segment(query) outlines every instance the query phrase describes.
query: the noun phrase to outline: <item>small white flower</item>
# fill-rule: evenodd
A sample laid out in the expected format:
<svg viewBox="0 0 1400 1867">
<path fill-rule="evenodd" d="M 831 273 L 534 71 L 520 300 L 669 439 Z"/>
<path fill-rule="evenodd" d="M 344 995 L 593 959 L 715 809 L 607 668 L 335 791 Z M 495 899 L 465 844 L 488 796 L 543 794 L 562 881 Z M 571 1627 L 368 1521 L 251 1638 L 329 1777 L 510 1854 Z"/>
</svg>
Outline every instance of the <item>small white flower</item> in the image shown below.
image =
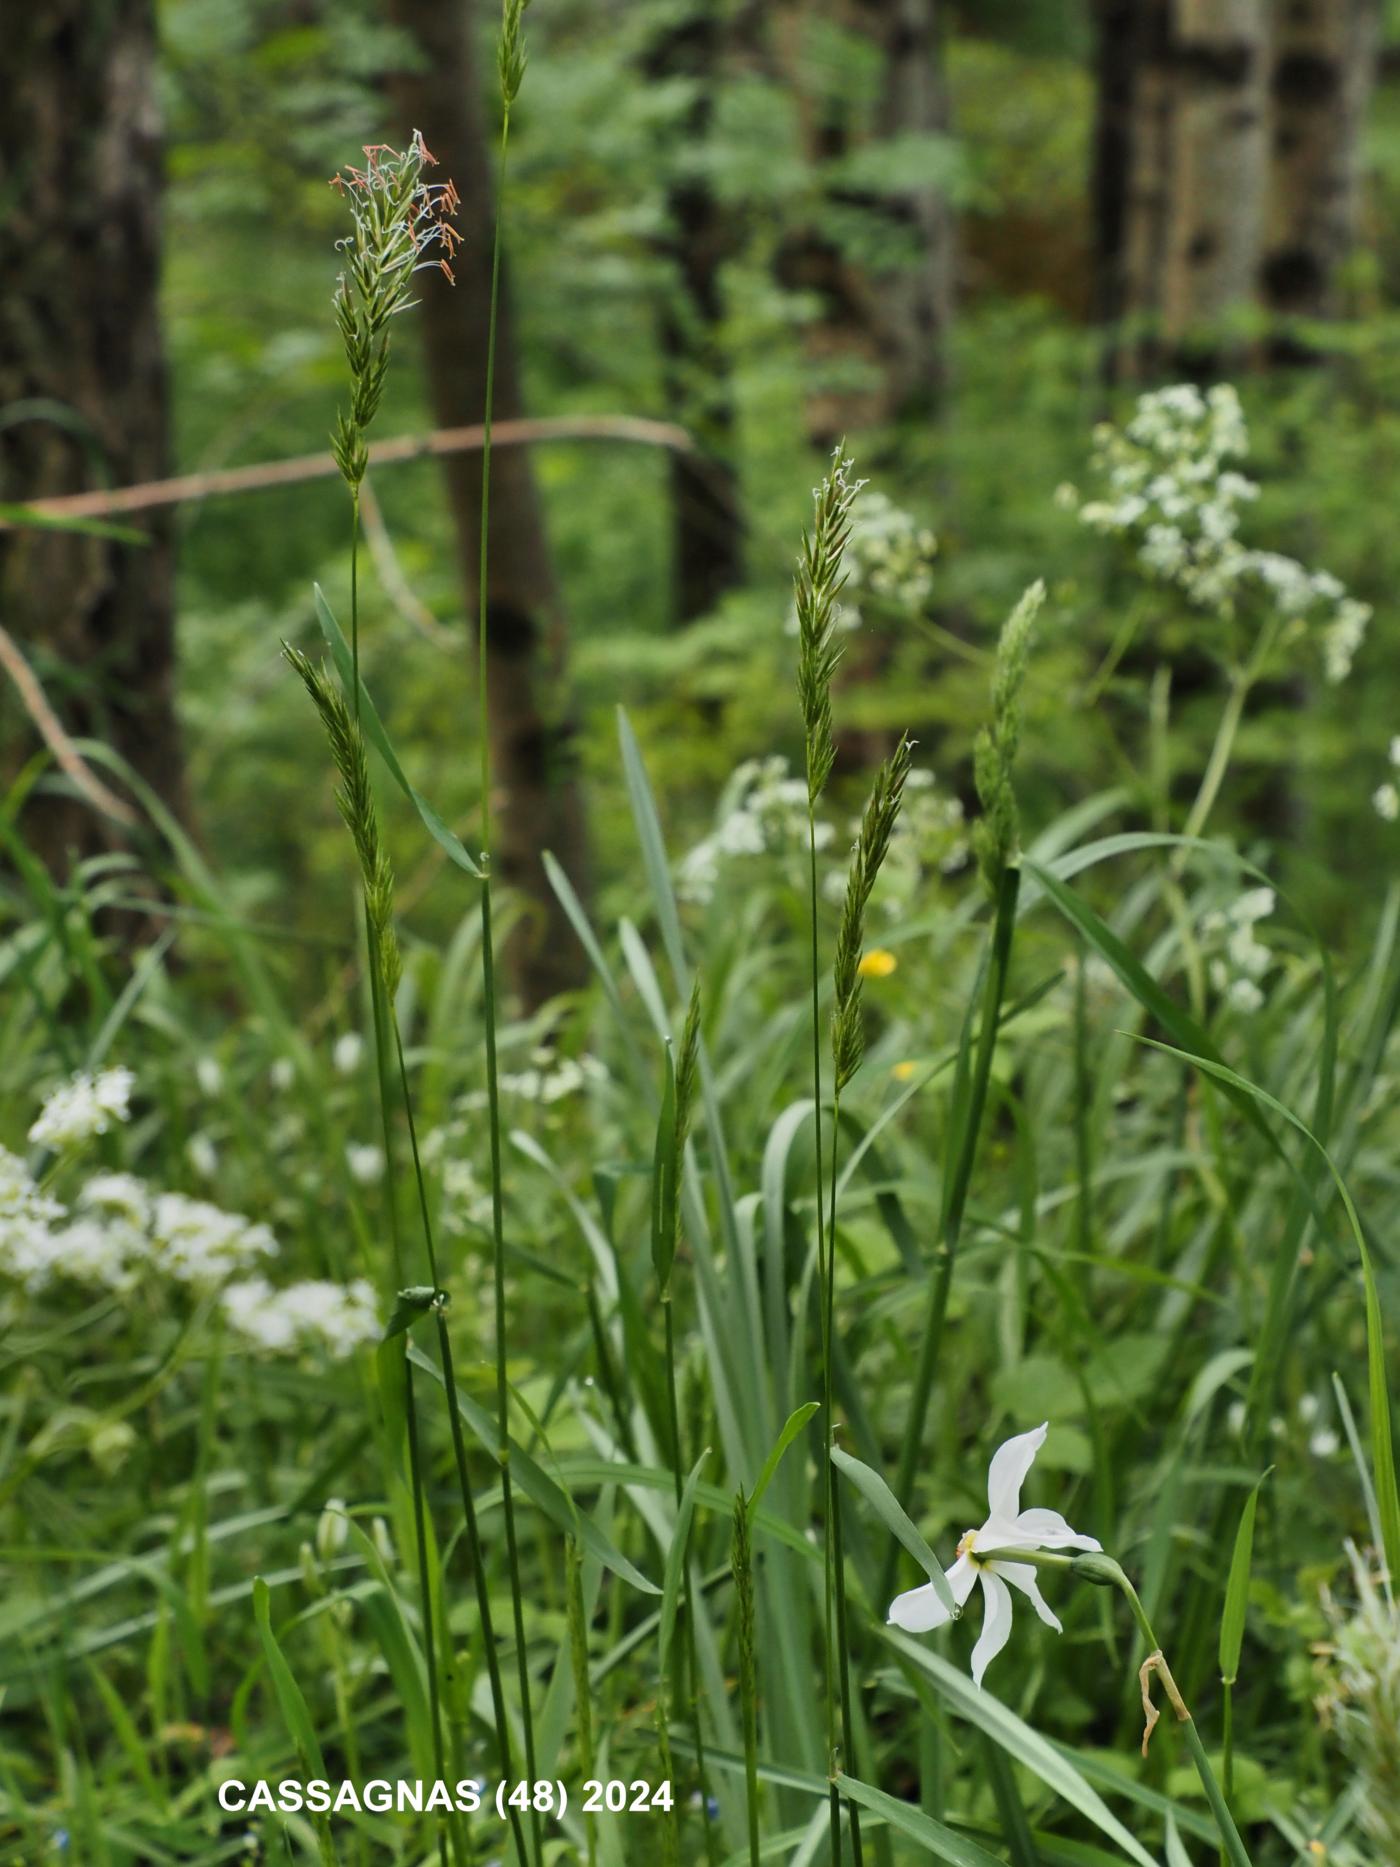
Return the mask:
<svg viewBox="0 0 1400 1867">
<path fill-rule="evenodd" d="M 1330 1428 L 1324 1427 L 1317 1430 L 1309 1439 L 1309 1449 L 1317 1458 L 1327 1458 L 1332 1456 L 1339 1450 L 1340 1442 L 1338 1434 Z"/>
<path fill-rule="evenodd" d="M 349 1031 L 338 1037 L 334 1045 L 332 1055 L 334 1067 L 342 1075 L 353 1075 L 359 1067 L 364 1053 L 364 1041 L 359 1032 Z"/>
<path fill-rule="evenodd" d="M 1256 1013 L 1264 1007 L 1265 996 L 1257 984 L 1250 978 L 1242 977 L 1234 980 L 1229 985 L 1226 996 L 1228 1004 L 1234 1009 L 1248 1015 Z"/>
<path fill-rule="evenodd" d="M 384 1168 L 384 1156 L 381 1148 L 373 1143 L 363 1144 L 351 1143 L 346 1146 L 346 1160 L 352 1177 L 361 1184 L 372 1184 L 378 1180 Z"/>
<path fill-rule="evenodd" d="M 1297 1405 L 1298 1418 L 1306 1425 L 1311 1424 L 1318 1416 L 1321 1404 L 1317 1396 L 1311 1393 L 1305 1393 L 1300 1398 Z"/>
<path fill-rule="evenodd" d="M 284 1092 L 292 1087 L 295 1079 L 295 1070 L 291 1059 L 283 1057 L 275 1059 L 270 1068 L 269 1074 L 271 1085 L 275 1090 Z"/>
<path fill-rule="evenodd" d="M 322 1561 L 329 1561 L 342 1550 L 348 1539 L 350 1524 L 345 1501 L 337 1496 L 328 1499 L 319 1518 L 315 1534 L 315 1551 Z"/>
<path fill-rule="evenodd" d="M 200 1089 L 207 1096 L 211 1098 L 218 1095 L 223 1085 L 223 1072 L 221 1064 L 214 1056 L 206 1054 L 200 1056 L 196 1063 L 196 1079 Z"/>
<path fill-rule="evenodd" d="M 211 1137 L 206 1132 L 196 1132 L 187 1142 L 186 1153 L 193 1169 L 202 1179 L 212 1180 L 217 1176 L 219 1164 L 217 1149 Z"/>
<path fill-rule="evenodd" d="M 108 1173 L 95 1176 L 86 1182 L 77 1200 L 81 1207 L 124 1218 L 142 1231 L 148 1227 L 151 1215 L 151 1199 L 145 1184 L 134 1175 L 126 1173 Z"/>
<path fill-rule="evenodd" d="M 1372 795 L 1372 803 L 1377 813 L 1383 820 L 1392 822 L 1400 818 L 1400 790 L 1394 784 L 1387 782 L 1379 786 Z"/>
<path fill-rule="evenodd" d="M 986 1602 L 983 1629 L 973 1652 L 971 1666 L 974 1682 L 980 1687 L 987 1666 L 1009 1641 L 1013 1607 L 1007 1583 L 1027 1597 L 1042 1622 L 1062 1632 L 1060 1621 L 1041 1597 L 1034 1565 L 1007 1561 L 983 1562 L 976 1554 L 977 1549 L 1056 1549 L 1101 1550 L 1098 1540 L 1075 1532 L 1058 1512 L 1046 1509 L 1020 1510 L 1020 1489 L 1048 1433 L 1048 1422 L 1008 1440 L 993 1455 L 988 1476 L 988 1519 L 979 1529 L 966 1531 L 958 1546 L 957 1559 L 945 1574 L 959 1610 L 980 1580 Z M 951 1617 L 931 1583 L 897 1596 L 889 1609 L 888 1622 L 910 1632 L 924 1632 L 943 1624 Z"/>
<path fill-rule="evenodd" d="M 92 1074 L 80 1072 L 48 1097 L 28 1134 L 30 1141 L 58 1151 L 68 1150 L 108 1131 L 113 1122 L 125 1122 L 129 1116 L 129 1101 L 135 1078 L 129 1069 L 119 1067 Z"/>
</svg>

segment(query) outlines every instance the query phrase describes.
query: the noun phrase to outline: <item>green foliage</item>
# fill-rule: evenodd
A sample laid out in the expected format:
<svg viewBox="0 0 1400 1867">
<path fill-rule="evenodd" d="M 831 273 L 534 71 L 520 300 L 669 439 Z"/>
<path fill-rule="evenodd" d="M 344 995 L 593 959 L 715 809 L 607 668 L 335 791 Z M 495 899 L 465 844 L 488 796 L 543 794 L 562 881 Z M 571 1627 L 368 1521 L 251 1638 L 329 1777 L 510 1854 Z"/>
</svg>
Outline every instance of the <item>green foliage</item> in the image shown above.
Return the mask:
<svg viewBox="0 0 1400 1867">
<path fill-rule="evenodd" d="M 950 56 L 960 142 L 863 143 L 877 76 L 848 33 L 814 32 L 801 101 L 760 57 L 733 59 L 714 84 L 710 132 L 692 136 L 697 84 L 646 79 L 646 60 L 677 8 L 530 13 L 530 83 L 521 90 L 523 8 L 507 1 L 496 69 L 512 112 L 510 256 L 529 403 L 548 413 L 645 412 L 689 419 L 703 384 L 669 400 L 663 314 L 681 301 L 669 240 L 678 185 L 699 177 L 730 214 L 717 342 L 734 395 L 748 580 L 712 616 L 672 631 L 667 463 L 642 449 L 542 445 L 533 451 L 570 623 L 596 886 L 549 864 L 594 982 L 527 1015 L 503 1004 L 495 1033 L 506 1171 L 501 1175 L 506 1466 L 492 1400 L 496 1344 L 478 867 L 451 826 L 479 807 L 463 612 L 450 531 L 430 463 L 376 476 L 388 540 L 411 593 L 361 554 L 363 620 L 353 650 L 330 616 L 347 613 L 345 490 L 332 484 L 187 509 L 180 549 L 183 706 L 202 840 L 166 821 L 140 859 L 102 858 L 52 880 L 4 822 L 0 889 L 0 1841 L 14 1860 L 316 1859 L 316 1829 L 290 1813 L 223 1819 L 223 1779 L 434 1767 L 435 1691 L 450 1773 L 491 1779 L 530 1703 L 540 1776 L 656 1779 L 659 1656 L 677 1806 L 546 1828 L 563 1861 L 818 1853 L 828 1815 L 823 1594 L 829 1435 L 808 1430 L 819 1380 L 805 841 L 740 853 L 702 901 L 676 887 L 732 773 L 751 758 L 789 760 L 801 829 L 820 800 L 819 931 L 842 1104 L 831 1239 L 832 1414 L 853 1705 L 841 1796 L 861 1809 L 867 1858 L 1209 1859 L 1218 1845 L 1174 1718 L 1141 1764 L 1138 1628 L 1118 1579 L 1129 1572 L 1221 1773 L 1256 1867 L 1286 1867 L 1319 1840 L 1338 1867 L 1370 1867 L 1399 1848 L 1393 1612 L 1378 1562 L 1396 1544 L 1387 1328 L 1396 1304 L 1394 831 L 1366 801 L 1387 766 L 1389 593 L 1400 581 L 1394 321 L 1358 274 L 1364 316 L 1334 332 L 1325 368 L 1241 383 L 1260 491 L 1250 543 L 1324 565 L 1379 612 L 1343 690 L 1315 683 L 1280 645 L 1222 738 L 1237 643 L 1074 517 L 1055 489 L 1084 479 L 1094 420 L 1130 417 L 1133 392 L 1102 387 L 1081 303 L 1084 205 L 1078 175 L 1091 130 L 1081 8 L 999 4 L 965 13 Z M 377 84 L 403 50 L 365 9 L 175 3 L 162 9 L 172 131 L 168 297 L 181 466 L 323 447 L 345 368 L 326 305 L 345 205 L 325 186 L 346 148 L 402 140 Z M 813 475 L 803 425 L 811 301 L 778 279 L 780 253 L 825 190 L 842 199 L 828 233 L 841 257 L 889 257 L 889 226 L 870 217 L 915 176 L 942 175 L 968 209 L 951 392 L 938 421 L 852 438 L 911 536 L 937 531 L 927 585 L 872 576 L 844 446 L 816 493 L 795 586 L 800 710 L 793 710 L 790 555 Z M 912 1552 L 931 1579 L 986 1510 L 984 1474 L 997 1441 L 1049 1416 L 1026 1503 L 1062 1509 L 1110 1552 L 1076 1557 L 1053 1594 L 1063 1636 L 1022 1613 L 979 1692 L 966 1621 L 915 1641 L 886 1627 L 886 1573 Z M 414 431 L 430 420 L 412 344 L 383 369 L 400 222 L 354 225 L 338 321 L 355 396 L 340 452 L 363 475 L 363 430 Z M 286 1292 L 389 1289 L 389 1244 L 420 1188 L 440 1274 L 355 1340 L 293 1332 Z M 185 1282 L 171 1229 L 139 1227 L 101 1199 L 213 1201 L 277 1299 L 256 1315 L 261 1335 L 226 1300 L 252 1277 Z M 324 725 L 403 1045 L 386 1105 L 359 1034 L 370 1022 L 341 829 L 281 638 Z M 131 1121 L 24 1159 L 41 1098 L 82 1068 L 136 1074 Z M 977 859 L 997 903 L 990 927 L 953 831 L 915 846 L 909 726 L 938 771 L 945 828 L 980 800 Z M 333 1823 L 346 1862 L 420 1860 L 435 1846 L 432 1819 L 358 1813 Z M 1375 141 L 1380 280 L 1394 268 L 1396 98 L 1386 87 Z M 852 147 L 814 168 L 798 131 L 814 98 L 851 104 Z M 416 1396 L 425 1534 L 404 1469 L 408 1368 Z M 1057 622 L 1027 659 L 1043 577 Z M 494 1858 L 495 1818 L 473 1826 L 467 1857 Z M 1222 745 L 1219 779 L 1190 838 L 1187 824 Z"/>
</svg>

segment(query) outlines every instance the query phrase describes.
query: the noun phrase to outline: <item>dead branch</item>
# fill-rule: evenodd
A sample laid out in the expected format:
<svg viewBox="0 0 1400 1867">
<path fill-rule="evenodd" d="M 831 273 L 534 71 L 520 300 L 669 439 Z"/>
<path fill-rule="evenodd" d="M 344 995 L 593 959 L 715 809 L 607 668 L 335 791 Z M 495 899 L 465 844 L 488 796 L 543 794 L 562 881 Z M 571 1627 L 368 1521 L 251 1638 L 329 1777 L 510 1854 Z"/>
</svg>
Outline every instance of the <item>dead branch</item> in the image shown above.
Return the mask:
<svg viewBox="0 0 1400 1867">
<path fill-rule="evenodd" d="M 105 518 L 224 495 L 258 491 L 335 476 L 340 471 L 330 452 L 240 467 L 196 473 L 138 485 L 44 498 L 27 503 L 26 511 L 45 518 Z M 621 441 L 695 455 L 697 449 L 689 433 L 678 425 L 641 418 L 605 415 L 504 420 L 492 424 L 493 446 L 519 446 L 554 441 Z M 481 449 L 485 431 L 478 425 L 436 430 L 422 436 L 400 436 L 370 445 L 369 462 L 372 468 Z M 23 515 L 0 516 L 0 530 L 19 529 L 24 523 Z"/>
</svg>

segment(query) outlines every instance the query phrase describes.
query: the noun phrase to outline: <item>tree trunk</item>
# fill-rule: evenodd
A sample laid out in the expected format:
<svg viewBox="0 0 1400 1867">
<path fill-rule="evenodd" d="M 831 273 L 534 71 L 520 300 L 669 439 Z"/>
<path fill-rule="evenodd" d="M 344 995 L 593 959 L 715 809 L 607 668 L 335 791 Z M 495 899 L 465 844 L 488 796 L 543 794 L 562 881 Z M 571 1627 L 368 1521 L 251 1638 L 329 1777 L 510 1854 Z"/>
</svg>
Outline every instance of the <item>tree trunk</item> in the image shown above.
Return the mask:
<svg viewBox="0 0 1400 1867">
<path fill-rule="evenodd" d="M 1375 79 L 1380 37 L 1380 0 L 1282 0 L 1277 9 L 1270 78 L 1273 120 L 1265 243 L 1259 278 L 1265 308 L 1280 318 L 1326 318 L 1339 310 L 1340 269 L 1357 242 L 1360 190 L 1360 140 Z M 1272 347 L 1285 360 L 1310 353 L 1279 331 Z"/>
<path fill-rule="evenodd" d="M 583 804 L 574 766 L 575 723 L 566 686 L 566 624 L 553 569 L 529 450 L 509 447 L 492 456 L 487 600 L 489 727 L 497 799 L 496 870 L 525 904 L 525 916 L 504 954 L 512 982 L 528 1008 L 582 981 L 583 965 L 576 937 L 547 883 L 540 858 L 547 848 L 555 854 L 581 893 L 587 893 L 587 842 Z M 494 180 L 468 0 L 387 0 L 388 15 L 408 36 L 418 54 L 414 70 L 392 73 L 391 86 L 406 129 L 418 127 L 439 163 L 438 176 L 454 181 L 461 197 L 455 291 L 441 282 L 423 291 L 420 309 L 434 415 L 441 427 L 479 422 L 484 408 L 494 211 Z M 477 609 L 482 461 L 479 453 L 448 457 L 443 467 L 470 609 Z M 494 412 L 501 419 L 523 414 L 518 357 L 509 297 L 503 280 L 497 330 Z"/>
<path fill-rule="evenodd" d="M 168 474 L 167 391 L 159 319 L 161 148 L 153 82 L 155 38 L 152 0 L 47 0 L 10 10 L 0 77 L 0 202 L 0 499 L 13 501 L 74 492 L 96 484 L 147 481 Z M 0 533 L 0 618 L 28 653 L 69 733 L 107 741 L 178 816 L 186 814 L 184 762 L 174 703 L 175 659 L 171 517 L 153 517 L 145 548 L 52 529 Z M 64 787 L 44 785 L 27 803 L 23 827 L 35 847 L 54 870 L 117 845 L 121 828 Z M 0 739 L 10 777 L 33 745 L 8 688 L 0 701 Z"/>
<path fill-rule="evenodd" d="M 710 613 L 726 592 L 742 582 L 743 532 L 737 475 L 734 469 L 735 426 L 732 388 L 721 333 L 724 310 L 720 271 L 733 242 L 729 218 L 709 185 L 698 157 L 710 137 L 724 36 L 724 17 L 710 4 L 690 8 L 666 27 L 647 60 L 647 75 L 655 81 L 685 79 L 693 91 L 677 126 L 682 146 L 662 152 L 673 173 L 666 194 L 669 226 L 658 247 L 673 269 L 670 289 L 662 304 L 660 338 L 669 415 L 694 433 L 705 451 L 701 456 L 674 451 L 668 455 L 672 508 L 673 620 L 683 624 Z"/>
<path fill-rule="evenodd" d="M 1106 269 L 1099 300 L 1118 311 L 1129 327 L 1119 361 L 1138 374 L 1161 368 L 1212 370 L 1240 346 L 1229 330 L 1229 316 L 1252 302 L 1262 244 L 1268 145 L 1268 69 L 1269 9 L 1266 0 L 1144 0 L 1132 9 L 1106 0 L 1098 7 L 1100 98 L 1096 155 L 1101 259 Z M 1126 184 L 1106 170 L 1120 163 Z"/>
<path fill-rule="evenodd" d="M 816 297 L 818 313 L 806 332 L 813 382 L 807 404 L 807 426 L 815 445 L 827 452 L 844 434 L 930 413 L 946 382 L 946 344 L 954 293 L 952 220 L 944 193 L 935 183 L 892 185 L 874 192 L 838 180 L 824 185 L 822 205 L 812 224 L 787 239 L 779 259 L 779 281 Z M 816 9 L 800 0 L 788 0 L 777 9 L 778 59 L 794 83 L 809 156 L 819 172 L 866 144 L 947 135 L 950 117 L 942 70 L 942 9 L 938 0 L 837 0 L 822 11 L 871 51 L 877 76 L 872 96 L 855 96 L 845 69 L 810 82 L 806 71 L 807 27 Z M 867 247 L 883 246 L 892 257 L 877 265 L 863 264 L 840 235 L 842 221 L 864 223 Z"/>
</svg>

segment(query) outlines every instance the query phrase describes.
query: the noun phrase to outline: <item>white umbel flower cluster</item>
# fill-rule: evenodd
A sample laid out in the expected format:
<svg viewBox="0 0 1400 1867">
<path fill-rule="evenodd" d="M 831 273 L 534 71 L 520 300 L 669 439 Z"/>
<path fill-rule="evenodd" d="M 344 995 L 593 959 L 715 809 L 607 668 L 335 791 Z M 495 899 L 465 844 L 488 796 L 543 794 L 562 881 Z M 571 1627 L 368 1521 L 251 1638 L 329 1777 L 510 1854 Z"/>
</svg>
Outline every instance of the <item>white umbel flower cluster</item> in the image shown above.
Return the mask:
<svg viewBox="0 0 1400 1867">
<path fill-rule="evenodd" d="M 1273 915 L 1276 904 L 1274 890 L 1262 885 L 1243 894 L 1226 909 L 1211 910 L 1201 921 L 1202 934 L 1218 943 L 1220 950 L 1209 960 L 1210 983 L 1232 1008 L 1250 1015 L 1261 1009 L 1265 1001 L 1260 981 L 1274 962 L 1274 954 L 1256 935 L 1257 924 Z"/>
<path fill-rule="evenodd" d="M 682 898 L 702 905 L 713 899 L 725 866 L 733 859 L 768 854 L 793 857 L 806 849 L 808 832 L 806 780 L 791 775 L 787 759 L 777 755 L 743 762 L 733 771 L 720 797 L 715 830 L 688 852 L 679 865 L 678 890 Z M 836 833 L 829 823 L 817 822 L 817 847 L 828 847 Z"/>
<path fill-rule="evenodd" d="M 902 609 L 921 612 L 933 591 L 933 564 L 938 548 L 935 534 L 879 491 L 866 491 L 854 511 L 844 562 L 848 590 L 858 597 L 862 588 L 886 604 Z"/>
<path fill-rule="evenodd" d="M 553 1104 L 579 1092 L 587 1086 L 607 1082 L 609 1074 L 605 1065 L 598 1059 L 586 1054 L 578 1058 L 560 1057 L 550 1044 L 533 1047 L 524 1070 L 502 1073 L 499 1080 L 502 1091 L 544 1104 Z"/>
<path fill-rule="evenodd" d="M 129 1118 L 129 1102 L 135 1079 L 129 1068 L 117 1067 L 93 1073 L 79 1072 L 49 1096 L 29 1131 L 28 1140 L 57 1152 L 67 1152 L 108 1131 L 114 1122 L 123 1123 Z"/>
<path fill-rule="evenodd" d="M 368 1280 L 356 1279 L 347 1286 L 326 1280 L 305 1280 L 277 1289 L 259 1275 L 228 1286 L 221 1301 L 227 1322 L 255 1348 L 274 1354 L 315 1348 L 338 1359 L 376 1339 L 380 1329 L 374 1291 Z"/>
<path fill-rule="evenodd" d="M 1337 578 L 1325 570 L 1310 570 L 1292 556 L 1248 547 L 1238 538 L 1243 508 L 1258 497 L 1259 485 L 1229 463 L 1249 454 L 1248 431 L 1235 388 L 1223 383 L 1205 392 L 1189 383 L 1141 395 L 1133 417 L 1122 429 L 1108 422 L 1096 428 L 1092 464 L 1105 496 L 1080 503 L 1074 488 L 1060 488 L 1058 504 L 1077 507 L 1080 521 L 1100 534 L 1124 536 L 1136 543 L 1138 564 L 1155 580 L 1174 586 L 1192 604 L 1229 620 L 1251 603 L 1273 613 L 1288 635 L 1315 629 L 1327 680 L 1336 683 L 1347 678 L 1373 612 L 1369 606 L 1350 596 Z"/>
<path fill-rule="evenodd" d="M 0 1149 L 0 1271 L 32 1295 L 61 1280 L 121 1292 L 145 1277 L 163 1278 L 206 1289 L 278 1252 L 276 1241 L 268 1227 L 179 1193 L 154 1193 L 132 1174 L 116 1173 L 95 1176 L 82 1187 L 71 1211 L 39 1192 L 20 1160 Z"/>
</svg>

